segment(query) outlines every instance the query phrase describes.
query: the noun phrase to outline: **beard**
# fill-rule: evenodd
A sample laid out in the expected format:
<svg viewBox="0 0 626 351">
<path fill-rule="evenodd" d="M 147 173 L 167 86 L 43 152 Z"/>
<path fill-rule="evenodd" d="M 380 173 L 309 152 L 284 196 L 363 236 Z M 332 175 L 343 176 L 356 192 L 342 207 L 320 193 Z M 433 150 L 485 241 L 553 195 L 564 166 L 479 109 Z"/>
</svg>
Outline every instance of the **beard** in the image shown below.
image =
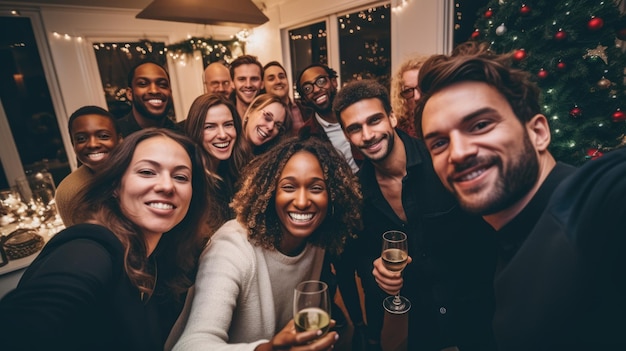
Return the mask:
<svg viewBox="0 0 626 351">
<path fill-rule="evenodd" d="M 332 105 L 337 92 L 336 88 L 332 88 L 328 90 L 328 92 L 329 98 L 325 107 L 322 107 L 316 104 L 315 103 L 314 101 L 307 98 L 309 106 L 318 114 L 323 116 L 332 113 Z"/>
<path fill-rule="evenodd" d="M 384 160 L 390 155 L 395 143 L 395 136 L 393 132 L 388 132 L 381 136 L 381 138 L 372 142 L 366 143 L 361 146 L 362 152 L 364 156 L 373 162 L 379 162 Z M 368 153 L 366 149 L 367 147 L 380 141 L 384 141 L 386 138 L 387 142 L 384 150 L 382 150 L 382 154 L 378 155 L 372 155 Z"/>
<path fill-rule="evenodd" d="M 147 109 L 145 105 L 140 100 L 134 99 L 132 101 L 133 108 L 140 114 L 146 118 L 157 121 L 164 120 L 162 119 L 166 118 L 171 108 L 172 104 L 171 100 L 167 99 L 166 107 L 163 112 L 158 114 L 154 114 Z"/>
<path fill-rule="evenodd" d="M 511 164 L 505 169 L 502 159 L 498 156 L 494 156 L 487 159 L 483 159 L 475 158 L 458 167 L 460 169 L 466 169 L 476 164 L 486 162 L 493 164 L 497 167 L 500 176 L 497 180 L 492 190 L 477 189 L 476 194 L 480 191 L 488 191 L 488 193 L 478 200 L 471 200 L 465 199 L 454 190 L 456 196 L 462 208 L 471 213 L 482 215 L 482 216 L 494 214 L 504 210 L 516 203 L 528 193 L 536 183 L 539 176 L 539 163 L 533 146 L 527 133 L 524 132 L 522 149 L 515 155 L 511 155 Z"/>
</svg>

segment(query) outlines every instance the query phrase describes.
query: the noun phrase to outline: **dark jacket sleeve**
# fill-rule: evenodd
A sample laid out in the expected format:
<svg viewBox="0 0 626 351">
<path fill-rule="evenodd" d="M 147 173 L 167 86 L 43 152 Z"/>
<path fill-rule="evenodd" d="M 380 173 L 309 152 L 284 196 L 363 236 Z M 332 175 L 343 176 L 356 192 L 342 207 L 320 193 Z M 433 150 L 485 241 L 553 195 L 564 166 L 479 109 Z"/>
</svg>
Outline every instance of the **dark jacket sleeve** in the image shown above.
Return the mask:
<svg viewBox="0 0 626 351">
<path fill-rule="evenodd" d="M 81 315 L 95 312 L 94 306 L 103 306 L 102 301 L 110 296 L 114 284 L 119 278 L 119 248 L 114 249 L 115 254 L 111 254 L 112 247 L 92 239 L 74 235 L 70 229 L 70 236 L 62 232 L 58 241 L 53 239 L 26 271 L 17 288 L 5 296 L 0 302 L 0 337 L 3 347 L 10 345 L 7 349 L 41 349 L 63 331 L 67 331 L 77 320 L 82 320 Z M 23 337 L 28 334 L 32 337 Z"/>
</svg>

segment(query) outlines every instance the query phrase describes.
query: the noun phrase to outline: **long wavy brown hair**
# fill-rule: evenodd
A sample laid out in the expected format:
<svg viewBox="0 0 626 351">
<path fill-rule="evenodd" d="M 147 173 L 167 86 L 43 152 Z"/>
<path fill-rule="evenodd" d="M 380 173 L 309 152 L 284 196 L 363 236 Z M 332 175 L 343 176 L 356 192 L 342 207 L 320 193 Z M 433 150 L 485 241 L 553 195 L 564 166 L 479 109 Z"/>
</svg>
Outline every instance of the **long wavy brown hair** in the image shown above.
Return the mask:
<svg viewBox="0 0 626 351">
<path fill-rule="evenodd" d="M 402 75 L 408 71 L 420 69 L 429 56 L 423 55 L 416 55 L 404 61 L 394 75 L 392 79 L 390 95 L 391 97 L 391 104 L 395 115 L 398 120 L 399 128 L 406 131 L 414 128 L 413 124 L 414 120 L 414 111 L 408 108 L 406 99 L 400 95 L 403 88 L 403 82 Z"/>
<path fill-rule="evenodd" d="M 311 244 L 325 248 L 330 254 L 340 254 L 347 238 L 354 236 L 355 231 L 361 227 L 361 210 L 362 196 L 357 178 L 343 157 L 338 154 L 331 144 L 312 137 L 302 135 L 284 140 L 263 154 L 255 158 L 244 170 L 241 189 L 235 196 L 232 206 L 237 214 L 237 220 L 248 230 L 250 242 L 268 249 L 278 248 L 282 238 L 282 229 L 274 205 L 278 180 L 287 162 L 296 152 L 307 151 L 316 156 L 322 168 L 329 197 L 329 206 L 325 220 L 308 239 Z"/>
<path fill-rule="evenodd" d="M 150 269 L 144 235 L 137 225 L 123 215 L 118 200 L 114 194 L 121 184 L 122 177 L 129 166 L 138 144 L 145 140 L 155 137 L 165 137 L 173 140 L 183 147 L 191 159 L 192 167 L 192 186 L 193 192 L 189 209 L 183 220 L 163 236 L 162 240 L 167 240 L 167 245 L 159 245 L 159 255 L 164 255 L 173 266 L 174 272 L 165 283 L 173 295 L 179 297 L 192 285 L 199 255 L 206 239 L 201 231 L 207 202 L 207 182 L 201 157 L 193 141 L 184 135 L 163 128 L 147 128 L 131 134 L 111 152 L 107 161 L 107 166 L 97 173 L 89 184 L 79 192 L 71 210 L 75 223 L 94 220 L 112 231 L 124 246 L 124 268 L 132 284 L 145 294 L 152 295 L 156 280 L 156 274 Z"/>
</svg>

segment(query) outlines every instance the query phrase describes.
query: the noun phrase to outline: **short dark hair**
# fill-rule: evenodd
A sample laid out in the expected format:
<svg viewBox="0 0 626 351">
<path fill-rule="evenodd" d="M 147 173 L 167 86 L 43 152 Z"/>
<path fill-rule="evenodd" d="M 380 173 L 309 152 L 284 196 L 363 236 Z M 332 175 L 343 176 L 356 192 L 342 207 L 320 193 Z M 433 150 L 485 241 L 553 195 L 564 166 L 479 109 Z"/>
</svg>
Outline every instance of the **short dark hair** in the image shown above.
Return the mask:
<svg viewBox="0 0 626 351">
<path fill-rule="evenodd" d="M 419 135 L 423 137 L 423 132 L 421 127 L 422 115 L 424 107 L 430 98 L 439 91 L 456 83 L 468 81 L 483 82 L 494 87 L 501 94 L 505 97 L 517 118 L 523 125 L 534 116 L 541 113 L 540 104 L 540 89 L 530 80 L 530 73 L 512 66 L 512 53 L 498 55 L 490 51 L 487 43 L 468 42 L 459 45 L 451 55 L 434 55 L 427 60 L 419 71 L 418 86 L 422 94 L 415 111 L 415 128 Z"/>
<path fill-rule="evenodd" d="M 263 71 L 267 70 L 270 66 L 271 67 L 275 66 L 281 68 L 285 73 L 286 71 L 284 67 L 284 66 L 277 61 L 271 61 L 269 62 L 263 66 Z"/>
<path fill-rule="evenodd" d="M 368 79 L 363 80 L 356 80 L 349 83 L 342 87 L 337 94 L 333 102 L 333 110 L 336 115 L 338 121 L 343 126 L 340 116 L 341 112 L 353 104 L 359 101 L 372 98 L 377 99 L 381 102 L 386 113 L 389 115 L 392 110 L 390 99 L 387 89 L 381 84 L 374 80 Z"/>
<path fill-rule="evenodd" d="M 117 134 L 121 134 L 121 132 L 116 119 L 114 115 L 105 109 L 98 106 L 92 105 L 88 105 L 81 107 L 71 114 L 68 120 L 68 130 L 71 135 L 72 133 L 72 125 L 74 121 L 79 117 L 85 115 L 93 114 L 102 116 L 110 119 L 114 126 L 115 130 Z"/>
<path fill-rule="evenodd" d="M 127 81 L 128 87 L 132 87 L 132 84 L 137 68 L 143 65 L 148 64 L 152 64 L 156 65 L 160 67 L 165 71 L 168 81 L 171 81 L 169 74 L 169 73 L 165 67 L 159 63 L 153 60 L 143 60 L 132 67 L 129 72 L 127 77 Z"/>
<path fill-rule="evenodd" d="M 296 82 L 296 89 L 301 97 L 304 96 L 304 95 L 301 90 L 302 87 L 300 82 L 303 74 L 308 70 L 315 67 L 319 67 L 325 70 L 327 75 L 332 79 L 333 78 L 337 78 L 337 72 L 333 69 L 324 64 L 320 63 L 313 63 L 303 69 L 298 75 Z"/>
<path fill-rule="evenodd" d="M 234 74 L 235 68 L 236 68 L 242 65 L 251 64 L 257 65 L 260 69 L 261 79 L 263 79 L 264 75 L 264 71 L 263 66 L 258 60 L 256 56 L 250 55 L 243 55 L 238 57 L 230 63 L 230 71 L 231 79 L 233 80 L 235 79 Z"/>
</svg>

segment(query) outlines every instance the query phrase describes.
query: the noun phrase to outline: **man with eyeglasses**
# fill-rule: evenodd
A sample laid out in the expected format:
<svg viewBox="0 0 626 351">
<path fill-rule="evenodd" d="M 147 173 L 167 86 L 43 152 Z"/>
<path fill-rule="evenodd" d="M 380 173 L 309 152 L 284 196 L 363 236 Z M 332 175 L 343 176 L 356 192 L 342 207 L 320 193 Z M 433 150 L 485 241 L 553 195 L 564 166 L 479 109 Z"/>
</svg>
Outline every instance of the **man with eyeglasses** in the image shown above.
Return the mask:
<svg viewBox="0 0 626 351">
<path fill-rule="evenodd" d="M 233 89 L 229 70 L 223 63 L 219 62 L 214 62 L 209 64 L 206 68 L 204 72 L 204 81 L 206 93 L 215 94 L 221 94 L 227 97 L 229 96 Z"/>
<path fill-rule="evenodd" d="M 296 84 L 296 88 L 301 98 L 301 102 L 303 106 L 311 110 L 312 116 L 305 117 L 306 122 L 301 129 L 301 133 L 309 133 L 330 142 L 333 146 L 346 160 L 355 174 L 359 169 L 359 165 L 363 159 L 363 155 L 359 152 L 357 148 L 352 147 L 344 134 L 332 109 L 332 104 L 337 92 L 337 88 L 338 84 L 336 71 L 321 63 L 314 63 L 305 68 L 299 75 Z"/>
</svg>

